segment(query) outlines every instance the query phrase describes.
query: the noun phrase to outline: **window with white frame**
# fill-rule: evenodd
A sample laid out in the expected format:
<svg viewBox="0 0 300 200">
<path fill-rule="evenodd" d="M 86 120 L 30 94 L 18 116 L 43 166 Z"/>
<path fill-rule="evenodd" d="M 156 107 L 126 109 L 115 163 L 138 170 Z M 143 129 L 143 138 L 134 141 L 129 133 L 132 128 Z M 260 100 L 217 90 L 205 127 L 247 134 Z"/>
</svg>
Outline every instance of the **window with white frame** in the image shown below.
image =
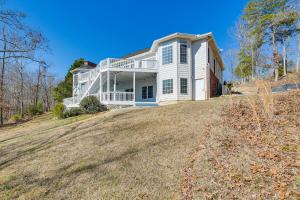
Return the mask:
<svg viewBox="0 0 300 200">
<path fill-rule="evenodd" d="M 174 63 L 173 62 L 173 46 L 171 45 L 169 46 L 163 47 L 162 50 L 162 63 L 163 65 L 168 64 Z"/>
<path fill-rule="evenodd" d="M 180 93 L 183 94 L 187 94 L 188 92 L 188 79 L 186 78 L 180 78 Z"/>
<path fill-rule="evenodd" d="M 163 94 L 172 94 L 173 92 L 173 79 L 166 79 L 168 80 L 163 80 Z"/>
<path fill-rule="evenodd" d="M 153 98 L 153 86 L 144 86 L 146 87 L 142 87 L 142 99 L 149 99 Z"/>
<path fill-rule="evenodd" d="M 187 54 L 187 50 L 188 46 L 187 45 L 187 41 L 180 41 L 180 64 L 187 64 L 187 56 L 188 58 Z"/>
</svg>

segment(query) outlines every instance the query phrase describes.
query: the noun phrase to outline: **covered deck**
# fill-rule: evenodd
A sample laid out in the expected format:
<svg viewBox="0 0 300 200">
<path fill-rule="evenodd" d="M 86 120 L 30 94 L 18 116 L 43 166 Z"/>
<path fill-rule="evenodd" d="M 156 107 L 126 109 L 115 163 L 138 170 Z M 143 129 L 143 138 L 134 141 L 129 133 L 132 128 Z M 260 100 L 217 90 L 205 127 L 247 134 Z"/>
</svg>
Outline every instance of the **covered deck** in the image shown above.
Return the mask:
<svg viewBox="0 0 300 200">
<path fill-rule="evenodd" d="M 152 105 L 156 104 L 158 100 L 157 91 L 157 73 L 143 72 L 113 71 L 106 71 L 101 74 L 100 89 L 100 102 L 107 105 L 126 105 L 130 106 L 141 105 Z"/>
</svg>

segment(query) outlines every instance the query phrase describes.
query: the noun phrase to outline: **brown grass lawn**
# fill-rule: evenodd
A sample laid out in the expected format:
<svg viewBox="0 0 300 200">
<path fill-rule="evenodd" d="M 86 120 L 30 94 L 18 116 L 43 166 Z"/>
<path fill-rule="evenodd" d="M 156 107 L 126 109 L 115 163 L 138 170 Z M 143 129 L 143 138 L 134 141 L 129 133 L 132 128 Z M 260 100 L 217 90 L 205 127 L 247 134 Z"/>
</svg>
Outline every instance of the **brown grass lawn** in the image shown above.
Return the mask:
<svg viewBox="0 0 300 200">
<path fill-rule="evenodd" d="M 261 151 L 253 146 L 251 142 L 246 141 L 247 135 L 244 131 L 232 126 L 232 122 L 224 119 L 236 120 L 240 116 L 233 113 L 226 115 L 232 110 L 241 110 L 236 103 L 245 98 L 237 97 L 231 97 L 213 99 L 201 102 L 188 102 L 153 108 L 116 110 L 92 116 L 83 116 L 62 120 L 53 120 L 50 115 L 44 115 L 34 120 L 15 127 L 0 129 L 0 199 L 177 199 L 200 199 L 213 198 L 230 199 L 234 198 L 247 199 L 256 199 L 263 198 L 276 199 L 283 196 L 287 198 L 298 198 L 297 193 L 300 183 L 299 169 L 296 162 L 295 152 L 299 152 L 299 132 L 295 134 L 298 125 L 285 130 L 291 130 L 291 134 L 281 136 L 276 133 L 269 134 L 263 139 L 255 137 L 260 143 L 262 149 L 269 148 L 263 144 L 278 145 L 275 141 L 284 137 L 285 142 L 278 150 L 277 154 L 288 156 L 292 159 L 288 167 L 285 162 L 268 161 L 255 155 Z M 263 169 L 268 171 L 270 162 L 280 176 L 276 178 L 261 175 Z M 272 185 L 283 180 L 281 174 L 287 178 L 283 185 Z M 249 106 L 250 114 L 246 116 L 252 119 L 254 115 Z M 256 170 L 250 171 L 255 164 L 260 164 Z M 283 115 L 295 115 L 295 113 L 286 113 Z M 254 127 L 250 135 L 258 129 Z M 229 111 L 223 108 L 233 108 Z"/>
</svg>

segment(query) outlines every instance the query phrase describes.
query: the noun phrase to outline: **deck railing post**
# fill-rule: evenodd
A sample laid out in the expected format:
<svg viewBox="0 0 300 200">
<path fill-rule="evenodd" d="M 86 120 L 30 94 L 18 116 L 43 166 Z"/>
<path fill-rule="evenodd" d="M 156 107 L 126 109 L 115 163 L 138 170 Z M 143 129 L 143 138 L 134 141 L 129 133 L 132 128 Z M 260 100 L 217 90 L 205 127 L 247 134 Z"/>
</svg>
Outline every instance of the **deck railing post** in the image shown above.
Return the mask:
<svg viewBox="0 0 300 200">
<path fill-rule="evenodd" d="M 116 101 L 116 74 L 114 74 L 114 101 Z"/>
<path fill-rule="evenodd" d="M 99 100 L 101 103 L 102 99 L 102 74 L 100 70 L 98 71 L 99 75 L 99 88 L 100 86 L 99 93 Z"/>
<path fill-rule="evenodd" d="M 136 75 L 134 71 L 133 74 L 133 100 L 135 103 L 135 86 L 136 82 L 135 84 L 136 80 Z"/>
<path fill-rule="evenodd" d="M 107 92 L 109 96 L 109 100 L 107 101 L 110 101 L 110 73 L 108 69 L 107 71 Z"/>
</svg>

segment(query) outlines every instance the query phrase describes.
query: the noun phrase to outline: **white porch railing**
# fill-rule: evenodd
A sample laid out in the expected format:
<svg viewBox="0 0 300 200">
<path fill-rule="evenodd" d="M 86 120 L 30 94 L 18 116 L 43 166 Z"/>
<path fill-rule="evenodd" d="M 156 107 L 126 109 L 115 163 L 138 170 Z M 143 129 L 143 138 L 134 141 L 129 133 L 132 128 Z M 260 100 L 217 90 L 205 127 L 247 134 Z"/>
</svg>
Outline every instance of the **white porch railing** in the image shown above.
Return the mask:
<svg viewBox="0 0 300 200">
<path fill-rule="evenodd" d="M 155 60 L 141 60 L 127 59 L 123 59 L 109 58 L 100 62 L 100 68 L 101 70 L 105 70 L 109 68 L 116 69 L 157 69 L 157 61 Z"/>
<path fill-rule="evenodd" d="M 69 106 L 74 104 L 73 101 L 73 97 L 69 97 L 71 98 L 67 98 L 63 99 L 63 101 L 64 105 L 68 107 Z"/>
<path fill-rule="evenodd" d="M 81 82 L 86 82 L 90 83 L 94 81 L 97 76 L 100 72 L 100 68 L 98 66 L 97 68 L 90 70 L 84 73 L 78 74 L 78 81 Z"/>
<path fill-rule="evenodd" d="M 134 93 L 132 92 L 103 92 L 102 95 L 102 101 L 105 102 L 134 102 Z"/>
</svg>

